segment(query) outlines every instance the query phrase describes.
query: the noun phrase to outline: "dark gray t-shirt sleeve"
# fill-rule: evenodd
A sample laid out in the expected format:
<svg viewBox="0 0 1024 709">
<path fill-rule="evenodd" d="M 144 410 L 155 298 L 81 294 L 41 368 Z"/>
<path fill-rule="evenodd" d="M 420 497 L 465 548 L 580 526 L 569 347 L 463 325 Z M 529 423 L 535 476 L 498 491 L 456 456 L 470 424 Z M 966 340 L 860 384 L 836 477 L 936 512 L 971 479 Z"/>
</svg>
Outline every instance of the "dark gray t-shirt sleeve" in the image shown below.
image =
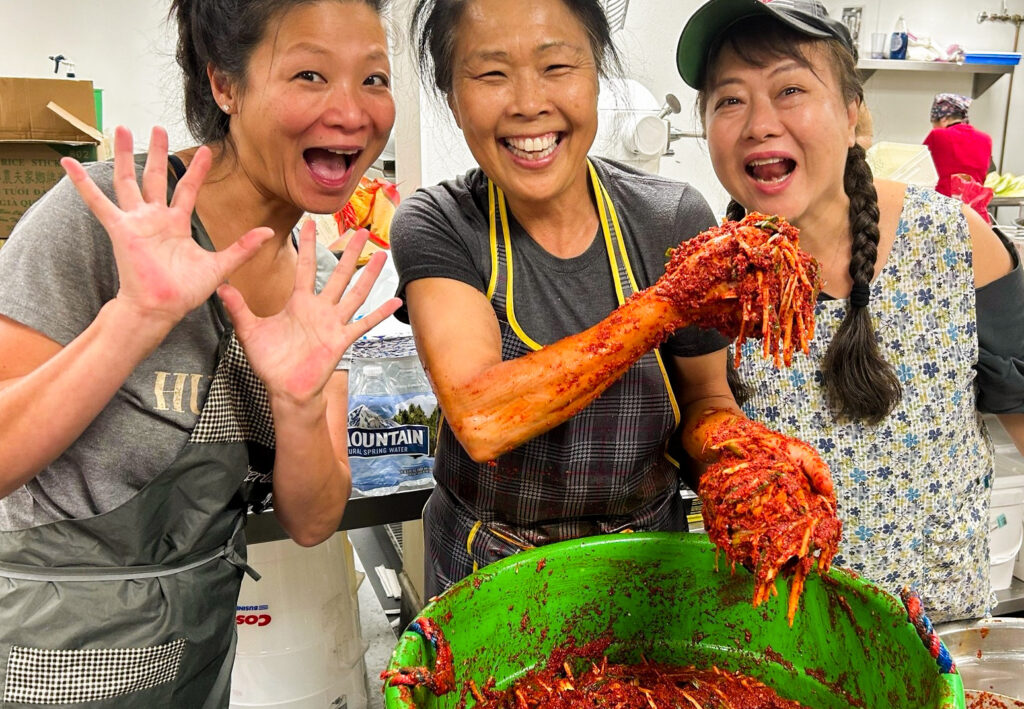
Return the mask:
<svg viewBox="0 0 1024 709">
<path fill-rule="evenodd" d="M 978 409 L 986 413 L 1024 413 L 1024 272 L 1016 252 L 1011 248 L 1015 262 L 1013 271 L 976 291 L 976 313 L 978 330 L 979 352 L 977 367 Z"/>
<path fill-rule="evenodd" d="M 392 256 L 399 279 L 396 295 L 404 300 L 406 286 L 414 280 L 437 277 L 458 280 L 486 293 L 487 286 L 484 274 L 490 271 L 482 268 L 488 259 L 486 238 L 479 238 L 479 234 L 487 235 L 488 225 L 473 201 L 471 192 L 463 188 L 461 179 L 451 183 L 445 183 L 427 190 L 419 190 L 401 203 L 393 219 L 390 232 Z M 395 315 L 404 322 L 409 322 L 405 303 Z"/>
</svg>

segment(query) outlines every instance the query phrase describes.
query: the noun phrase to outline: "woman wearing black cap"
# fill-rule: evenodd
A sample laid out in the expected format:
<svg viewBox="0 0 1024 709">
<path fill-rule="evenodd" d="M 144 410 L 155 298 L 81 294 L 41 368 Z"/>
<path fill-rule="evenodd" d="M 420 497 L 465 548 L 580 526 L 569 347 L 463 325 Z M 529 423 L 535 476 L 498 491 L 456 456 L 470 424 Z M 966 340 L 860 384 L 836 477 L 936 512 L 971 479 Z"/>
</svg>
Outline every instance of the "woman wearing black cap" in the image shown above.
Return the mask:
<svg viewBox="0 0 1024 709">
<path fill-rule="evenodd" d="M 1024 298 L 1024 278 L 1009 251 L 973 211 L 932 191 L 887 181 L 874 181 L 854 134 L 863 92 L 855 67 L 856 53 L 845 26 L 829 18 L 820 3 L 803 0 L 712 0 L 698 10 L 681 33 L 677 64 L 684 80 L 699 91 L 699 105 L 716 174 L 733 197 L 728 216 L 738 218 L 747 210 L 781 214 L 801 228 L 801 245 L 821 262 L 825 283 L 816 311 L 817 326 L 809 357 L 795 357 L 792 369 L 779 370 L 753 357 L 744 357 L 741 374 L 750 393 L 746 414 L 816 446 L 833 471 L 845 538 L 836 561 L 894 591 L 911 584 L 922 593 L 933 621 L 980 616 L 990 607 L 988 536 L 990 486 L 993 468 L 990 439 L 978 411 L 995 412 L 1024 451 L 1024 318 L 998 306 Z"/>
</svg>

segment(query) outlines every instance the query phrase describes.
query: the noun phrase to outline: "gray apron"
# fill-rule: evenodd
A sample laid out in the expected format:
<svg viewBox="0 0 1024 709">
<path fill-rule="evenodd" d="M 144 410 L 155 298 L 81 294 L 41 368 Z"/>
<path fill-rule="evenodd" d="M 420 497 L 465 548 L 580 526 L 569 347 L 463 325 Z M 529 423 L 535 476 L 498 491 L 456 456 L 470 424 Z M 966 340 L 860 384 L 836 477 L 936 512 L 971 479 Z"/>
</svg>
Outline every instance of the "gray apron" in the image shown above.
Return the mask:
<svg viewBox="0 0 1024 709">
<path fill-rule="evenodd" d="M 686 530 L 685 510 L 679 491 L 678 464 L 666 448 L 681 418 L 658 348 L 646 354 L 586 408 L 563 423 L 493 461 L 478 464 L 469 457 L 447 425 L 440 428 L 435 464 L 436 486 L 423 512 L 425 535 L 425 594 L 429 598 L 482 566 L 524 549 L 568 539 L 627 530 Z M 488 181 L 490 247 L 493 267 L 487 294 L 500 325 L 503 362 L 542 348 L 516 319 L 513 292 L 513 244 L 503 192 Z M 618 302 L 622 304 L 638 287 L 629 262 L 625 241 L 630 237 L 621 228 L 615 209 L 592 164 L 588 167 Z"/>
<path fill-rule="evenodd" d="M 256 493 L 252 480 L 267 481 L 273 460 L 273 433 L 264 389 L 253 406 L 248 399 L 263 390 L 243 355 L 219 301 L 214 295 L 206 306 L 214 308 L 225 327 L 213 382 L 193 435 L 170 466 L 120 507 L 90 518 L 63 520 L 26 529 L 0 533 L 0 705 L 2 709 L 81 706 L 89 709 L 175 707 L 190 708 L 227 707 L 236 636 L 235 606 L 245 564 L 244 522 L 248 499 Z M 192 232 L 204 247 L 213 249 L 200 225 Z"/>
</svg>

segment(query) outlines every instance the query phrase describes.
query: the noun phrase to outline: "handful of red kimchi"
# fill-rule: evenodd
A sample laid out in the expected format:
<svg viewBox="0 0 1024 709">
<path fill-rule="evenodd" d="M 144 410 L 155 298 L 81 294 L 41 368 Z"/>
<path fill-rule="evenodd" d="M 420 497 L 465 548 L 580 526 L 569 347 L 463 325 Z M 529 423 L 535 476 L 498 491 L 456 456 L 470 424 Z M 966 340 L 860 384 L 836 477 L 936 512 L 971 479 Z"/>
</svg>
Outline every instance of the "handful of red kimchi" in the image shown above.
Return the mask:
<svg viewBox="0 0 1024 709">
<path fill-rule="evenodd" d="M 777 365 L 790 363 L 796 347 L 806 353 L 814 330 L 814 305 L 821 286 L 820 269 L 812 257 L 799 249 L 798 230 L 781 217 L 752 212 L 740 221 L 727 221 L 685 241 L 672 250 L 666 272 L 652 288 L 682 312 L 687 314 L 686 323 L 716 329 L 724 335 L 735 338 L 736 366 L 739 364 L 741 344 L 748 336 L 762 339 L 763 355 L 772 357 Z"/>
<path fill-rule="evenodd" d="M 706 447 L 719 452 L 718 460 L 709 466 L 701 478 L 699 488 L 705 529 L 711 539 L 734 566 L 737 562 L 752 570 L 755 576 L 754 607 L 777 593 L 775 582 L 781 571 L 792 573 L 786 617 L 791 625 L 807 575 L 817 559 L 819 573 L 827 573 L 840 542 L 842 525 L 837 515 L 835 495 L 827 467 L 810 445 L 723 410 L 715 410 L 705 415 L 723 419 L 708 428 Z"/>
</svg>

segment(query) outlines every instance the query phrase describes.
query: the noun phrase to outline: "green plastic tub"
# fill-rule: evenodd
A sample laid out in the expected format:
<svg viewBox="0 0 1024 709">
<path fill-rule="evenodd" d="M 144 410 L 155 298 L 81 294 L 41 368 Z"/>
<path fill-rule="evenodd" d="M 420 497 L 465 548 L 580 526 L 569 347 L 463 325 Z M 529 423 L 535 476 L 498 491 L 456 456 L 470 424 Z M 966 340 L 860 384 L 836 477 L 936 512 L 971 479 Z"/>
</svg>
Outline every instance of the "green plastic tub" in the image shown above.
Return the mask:
<svg viewBox="0 0 1024 709">
<path fill-rule="evenodd" d="M 610 631 L 615 639 L 608 651 L 611 661 L 636 662 L 643 657 L 659 662 L 718 667 L 749 673 L 776 689 L 782 695 L 816 709 L 899 709 L 964 708 L 963 688 L 958 675 L 941 674 L 910 623 L 898 598 L 835 568 L 825 579 L 812 572 L 791 629 L 786 619 L 787 588 L 780 582 L 779 595 L 754 610 L 752 575 L 740 567 L 732 575 L 723 556 L 716 572 L 715 549 L 703 534 L 638 533 L 592 537 L 560 543 L 516 555 L 490 565 L 455 585 L 420 613 L 437 621 L 452 646 L 457 690 L 437 698 L 421 687 L 411 693 L 411 704 L 396 686 L 385 688 L 385 705 L 390 709 L 457 707 L 467 679 L 482 684 L 493 675 L 499 690 L 546 661 L 551 651 L 572 636 L 579 645 Z M 433 666 L 433 651 L 418 633 L 407 630 L 399 640 L 388 667 Z M 466 706 L 473 706 L 472 696 L 465 696 Z"/>
</svg>

